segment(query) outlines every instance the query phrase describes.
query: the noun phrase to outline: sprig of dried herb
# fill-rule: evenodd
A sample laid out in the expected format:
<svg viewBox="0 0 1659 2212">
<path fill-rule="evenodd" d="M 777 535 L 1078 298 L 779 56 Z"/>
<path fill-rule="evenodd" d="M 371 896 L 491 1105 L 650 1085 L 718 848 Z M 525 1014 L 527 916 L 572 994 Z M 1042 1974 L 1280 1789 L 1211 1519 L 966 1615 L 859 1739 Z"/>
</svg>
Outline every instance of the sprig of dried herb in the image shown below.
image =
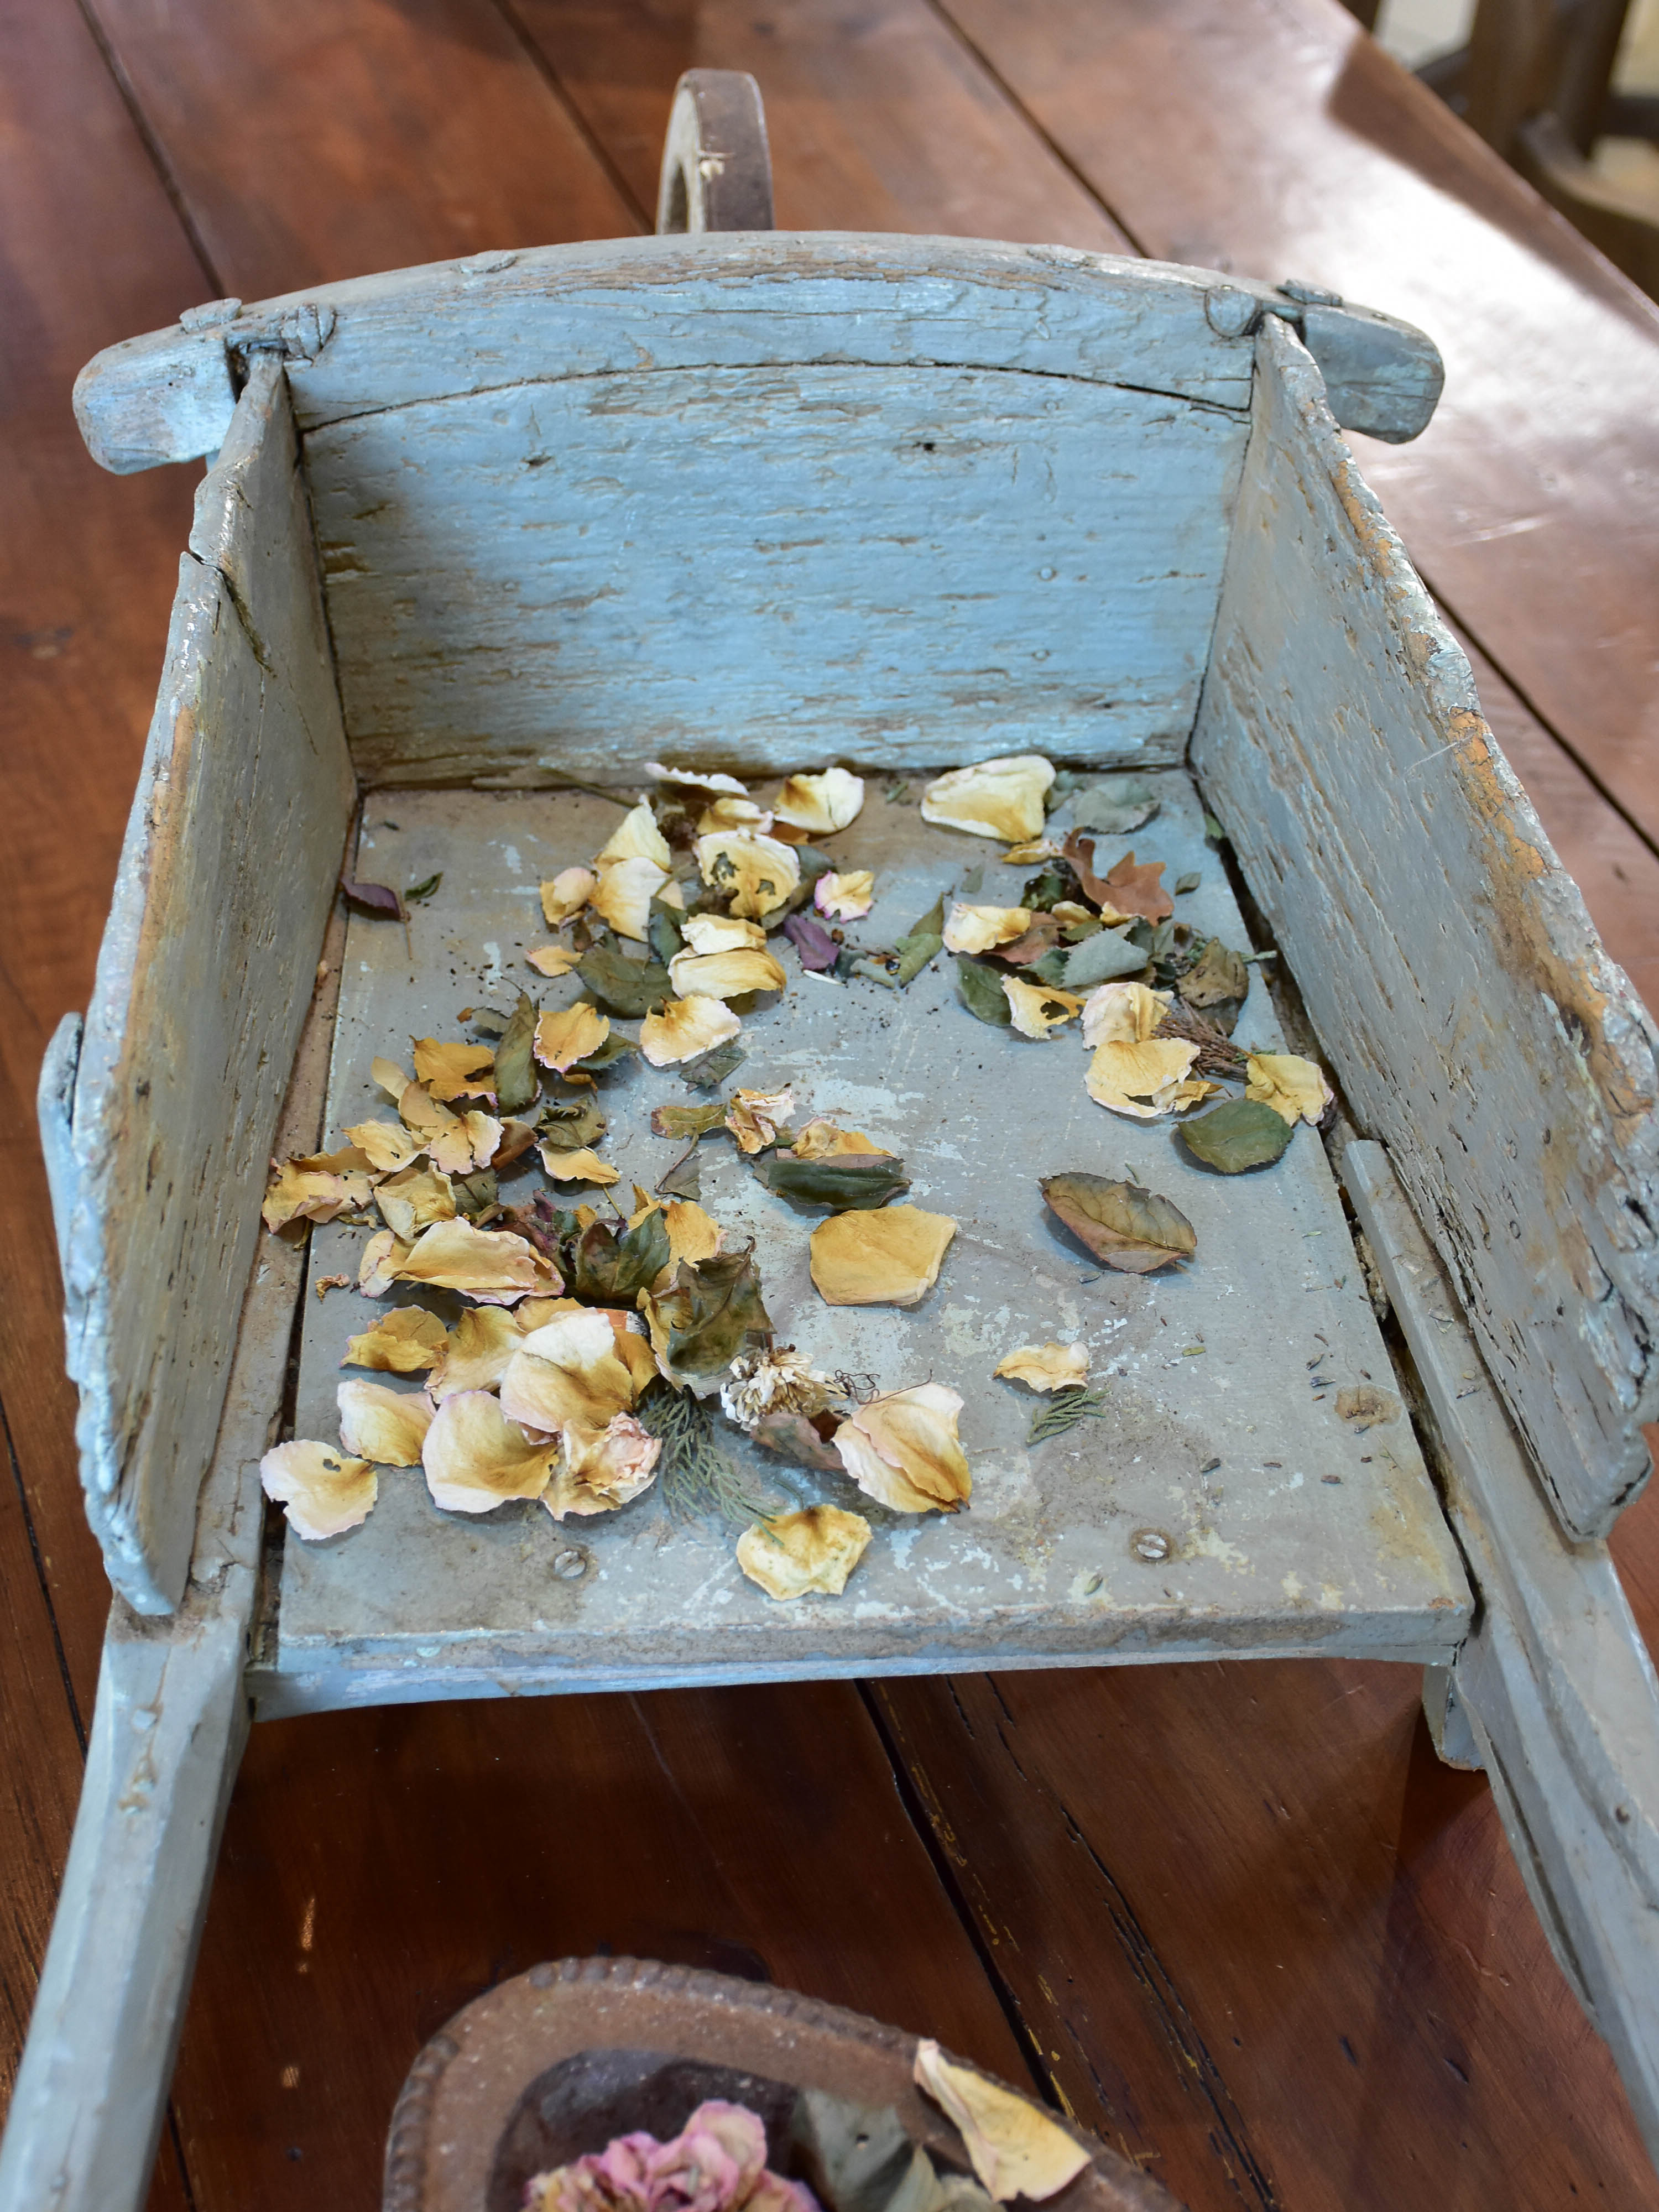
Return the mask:
<svg viewBox="0 0 1659 2212">
<path fill-rule="evenodd" d="M 1081 1386 L 1055 1393 L 1035 1414 L 1026 1438 L 1029 1446 L 1060 1437 L 1089 1419 L 1103 1418 L 1107 1411 L 1104 1389 Z"/>
<path fill-rule="evenodd" d="M 680 1391 L 659 1381 L 647 1389 L 635 1411 L 639 1421 L 662 1445 L 658 1476 L 659 1492 L 672 1517 L 683 1521 L 711 1515 L 742 1528 L 773 1517 L 794 1498 L 764 1491 L 723 1451 L 717 1440 L 712 1412 L 689 1391 Z"/>
</svg>

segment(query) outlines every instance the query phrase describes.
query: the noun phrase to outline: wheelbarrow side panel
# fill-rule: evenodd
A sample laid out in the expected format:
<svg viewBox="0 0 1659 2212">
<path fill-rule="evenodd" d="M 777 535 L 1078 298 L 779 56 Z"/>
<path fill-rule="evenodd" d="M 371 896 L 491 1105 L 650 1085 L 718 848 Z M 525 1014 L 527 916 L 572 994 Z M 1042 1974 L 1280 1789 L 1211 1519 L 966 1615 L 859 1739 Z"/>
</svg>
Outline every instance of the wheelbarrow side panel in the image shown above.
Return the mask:
<svg viewBox="0 0 1659 2212">
<path fill-rule="evenodd" d="M 67 1147 L 60 1128 L 48 1132 L 64 1258 L 68 1366 L 81 1391 L 77 1431 L 88 1511 L 115 1587 L 142 1613 L 171 1611 L 185 1589 L 201 1486 L 223 1401 L 240 1298 L 252 1259 L 271 1138 L 307 1005 L 355 791 L 338 708 L 290 410 L 279 360 L 258 356 L 221 459 L 203 483 L 173 617 L 167 662 L 76 1072 Z"/>
<path fill-rule="evenodd" d="M 1468 1310 L 1486 1363 L 1534 1457 L 1565 1528 L 1580 1540 L 1604 1536 L 1650 1470 L 1640 1425 L 1659 1417 L 1659 1143 L 1653 1027 L 1623 975 L 1606 957 L 1583 906 L 1480 714 L 1472 676 L 1334 428 L 1315 363 L 1284 324 L 1270 319 L 1260 334 L 1255 424 L 1192 759 L 1285 951 L 1322 1042 L 1364 1133 L 1382 1139 Z"/>
</svg>

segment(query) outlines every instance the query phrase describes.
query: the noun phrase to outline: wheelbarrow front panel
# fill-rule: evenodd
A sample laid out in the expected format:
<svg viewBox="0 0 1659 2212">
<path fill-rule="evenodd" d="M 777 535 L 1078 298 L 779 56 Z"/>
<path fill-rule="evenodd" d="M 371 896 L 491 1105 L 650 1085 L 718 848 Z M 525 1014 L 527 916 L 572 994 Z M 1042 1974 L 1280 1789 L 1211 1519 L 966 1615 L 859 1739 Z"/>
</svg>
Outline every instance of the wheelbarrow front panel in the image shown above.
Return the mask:
<svg viewBox="0 0 1659 2212">
<path fill-rule="evenodd" d="M 203 485 L 173 610 L 167 663 L 131 817 L 58 1154 L 69 1170 L 57 1183 L 67 1310 L 68 1365 L 80 1392 L 77 1433 L 89 1515 L 114 1584 L 139 1612 L 170 1611 L 183 1592 L 195 1533 L 198 1494 L 213 1445 L 256 1243 L 271 1139 L 307 1005 L 355 793 L 331 672 L 291 414 L 279 362 L 268 356 L 255 367 L 229 442 Z"/>
<path fill-rule="evenodd" d="M 1565 1527 L 1578 1539 L 1604 1535 L 1650 1472 L 1642 1424 L 1659 1419 L 1659 1146 L 1653 1022 L 1598 939 L 1581 899 L 1480 716 L 1471 672 L 1329 420 L 1317 371 L 1293 335 L 1273 319 L 1264 326 L 1251 447 L 1193 759 L 1293 970 L 1361 1127 L 1382 1139 L 1455 1284 L 1491 1371 L 1526 1438 Z"/>
</svg>

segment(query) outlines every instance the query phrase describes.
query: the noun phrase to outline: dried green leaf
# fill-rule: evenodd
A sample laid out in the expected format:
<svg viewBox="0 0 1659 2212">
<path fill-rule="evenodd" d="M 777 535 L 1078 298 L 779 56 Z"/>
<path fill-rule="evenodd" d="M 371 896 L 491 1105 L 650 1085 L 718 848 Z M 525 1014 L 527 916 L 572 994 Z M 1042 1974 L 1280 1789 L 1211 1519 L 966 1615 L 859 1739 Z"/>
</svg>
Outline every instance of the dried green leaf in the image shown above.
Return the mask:
<svg viewBox="0 0 1659 2212">
<path fill-rule="evenodd" d="M 1072 817 L 1074 827 L 1109 835 L 1125 835 L 1139 828 L 1158 813 L 1162 802 L 1153 788 L 1142 780 L 1127 775 L 1104 777 L 1079 796 L 1073 806 Z"/>
<path fill-rule="evenodd" d="M 893 949 L 899 957 L 895 978 L 901 988 L 907 986 L 927 966 L 944 947 L 943 934 L 928 932 L 915 932 L 897 939 Z"/>
<path fill-rule="evenodd" d="M 647 940 L 653 963 L 665 967 L 684 947 L 684 940 L 680 911 L 666 906 L 659 896 L 651 902 L 647 922 Z"/>
<path fill-rule="evenodd" d="M 1217 1171 L 1229 1175 L 1251 1171 L 1272 1165 L 1285 1153 L 1294 1130 L 1273 1107 L 1260 1100 L 1237 1098 L 1193 1121 L 1181 1124 L 1180 1139 L 1198 1160 Z"/>
<path fill-rule="evenodd" d="M 1202 817 L 1203 826 L 1206 842 L 1218 847 L 1226 841 L 1226 834 L 1221 822 L 1212 813 L 1205 811 Z"/>
<path fill-rule="evenodd" d="M 655 1135 L 681 1141 L 699 1137 L 724 1123 L 726 1109 L 724 1102 L 714 1102 L 706 1105 L 678 1105 L 667 1103 L 654 1109 L 651 1116 L 651 1127 Z"/>
<path fill-rule="evenodd" d="M 464 1010 L 460 1018 L 476 1030 L 486 1035 L 499 1037 L 504 1035 L 509 1024 L 509 1018 L 494 1009 L 486 1007 L 475 1010 Z"/>
<path fill-rule="evenodd" d="M 486 1168 L 466 1176 L 452 1178 L 452 1189 L 459 1212 L 465 1218 L 474 1220 L 496 1206 L 499 1201 L 497 1178 L 493 1170 Z"/>
<path fill-rule="evenodd" d="M 502 1114 L 514 1114 L 534 1104 L 540 1094 L 539 1074 L 532 1053 L 539 1010 L 527 995 L 520 994 L 515 1009 L 501 1034 L 495 1050 L 495 1085 L 498 1104 Z"/>
<path fill-rule="evenodd" d="M 849 972 L 854 975 L 874 981 L 893 990 L 899 988 L 896 974 L 871 958 L 862 957 L 854 960 Z"/>
<path fill-rule="evenodd" d="M 909 937 L 942 936 L 945 926 L 944 896 L 942 891 L 931 909 L 912 925 Z"/>
<path fill-rule="evenodd" d="M 1060 974 L 1042 976 L 1042 981 L 1073 990 L 1088 989 L 1107 981 L 1139 973 L 1146 966 L 1146 951 L 1115 929 L 1100 929 L 1060 958 Z"/>
<path fill-rule="evenodd" d="M 595 1051 L 573 1064 L 574 1070 L 587 1073 L 601 1073 L 623 1056 L 637 1053 L 640 1048 L 635 1041 L 629 1039 L 613 1030 Z"/>
<path fill-rule="evenodd" d="M 578 963 L 576 970 L 587 991 L 611 1012 L 629 1018 L 639 1018 L 675 994 L 666 966 L 659 960 L 636 961 L 629 958 L 613 945 L 601 945 L 592 947 Z"/>
<path fill-rule="evenodd" d="M 538 1127 L 538 1139 L 556 1152 L 574 1152 L 597 1145 L 606 1132 L 607 1119 L 591 1097 L 567 1103 L 553 1103 L 545 1107 Z"/>
<path fill-rule="evenodd" d="M 979 1019 L 992 1026 L 1008 1026 L 1012 1020 L 1011 1008 L 1002 988 L 1001 972 L 966 957 L 957 957 L 957 984 L 963 1004 Z M 1032 965 L 1040 970 L 1041 962 Z"/>
<path fill-rule="evenodd" d="M 1045 1202 L 1066 1226 L 1106 1266 L 1121 1272 L 1146 1274 L 1192 1255 L 1198 1240 L 1191 1224 L 1171 1201 L 1136 1184 L 1079 1171 L 1042 1179 L 1040 1186 Z"/>
<path fill-rule="evenodd" d="M 1176 894 L 1188 894 L 1199 888 L 1202 881 L 1201 874 L 1197 872 L 1188 872 L 1176 878 L 1173 887 Z"/>
<path fill-rule="evenodd" d="M 1243 957 L 1217 939 L 1210 939 L 1188 970 L 1178 978 L 1176 987 L 1182 1000 L 1188 1006 L 1204 1013 L 1224 1034 L 1231 1035 L 1249 988 L 1249 969 Z"/>
<path fill-rule="evenodd" d="M 795 1203 L 825 1206 L 837 1212 L 878 1207 L 909 1186 L 902 1159 L 885 1154 L 845 1154 L 818 1158 L 805 1158 L 775 1151 L 756 1160 L 757 1174 L 770 1190 Z"/>
<path fill-rule="evenodd" d="M 726 1369 L 740 1352 L 762 1347 L 772 1335 L 772 1324 L 763 1303 L 759 1274 L 751 1244 L 696 1262 L 680 1261 L 672 1287 L 651 1301 L 652 1316 L 665 1335 L 664 1355 L 675 1373 L 689 1377 L 710 1376 Z"/>
<path fill-rule="evenodd" d="M 1052 865 L 1025 883 L 1020 894 L 1018 904 L 1035 913 L 1048 913 L 1057 902 L 1079 900 L 1080 893 L 1077 878 L 1068 865 L 1060 866 Z"/>
<path fill-rule="evenodd" d="M 408 887 L 404 894 L 405 900 L 411 902 L 422 902 L 431 897 L 439 888 L 443 879 L 443 872 L 440 870 L 416 884 Z"/>
<path fill-rule="evenodd" d="M 640 1290 L 649 1290 L 672 1257 L 665 1214 L 659 1209 L 646 1216 L 636 1226 L 616 1232 L 607 1222 L 596 1222 L 581 1232 L 573 1247 L 571 1287 L 575 1297 L 606 1305 L 632 1307 Z"/>
<path fill-rule="evenodd" d="M 746 1051 L 733 1041 L 726 1041 L 697 1059 L 684 1064 L 680 1070 L 681 1079 L 689 1086 L 700 1089 L 715 1089 L 725 1082 L 746 1059 Z"/>
<path fill-rule="evenodd" d="M 700 1164 L 696 1151 L 694 1147 L 671 1166 L 655 1185 L 655 1191 L 661 1196 L 698 1200 L 701 1195 Z"/>
</svg>

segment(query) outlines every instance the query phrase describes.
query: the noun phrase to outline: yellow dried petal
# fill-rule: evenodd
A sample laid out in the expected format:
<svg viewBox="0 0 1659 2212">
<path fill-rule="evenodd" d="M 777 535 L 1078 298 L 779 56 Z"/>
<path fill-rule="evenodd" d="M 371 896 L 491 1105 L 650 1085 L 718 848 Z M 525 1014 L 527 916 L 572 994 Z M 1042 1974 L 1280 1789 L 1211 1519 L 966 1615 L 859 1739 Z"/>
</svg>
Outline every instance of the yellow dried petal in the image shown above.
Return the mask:
<svg viewBox="0 0 1659 2212">
<path fill-rule="evenodd" d="M 994 1370 L 995 1376 L 1020 1381 L 1034 1390 L 1046 1392 L 1079 1388 L 1086 1381 L 1091 1363 L 1087 1346 L 1080 1343 L 1065 1346 L 1051 1340 L 1040 1346 L 1024 1346 L 1006 1355 Z"/>
<path fill-rule="evenodd" d="M 535 1059 L 543 1066 L 562 1073 L 599 1048 L 610 1036 L 610 1021 L 590 1002 L 582 999 L 568 1010 L 541 1013 L 538 1021 L 533 1048 Z"/>
<path fill-rule="evenodd" d="M 603 1429 L 616 1413 L 631 1410 L 637 1392 L 633 1373 L 618 1352 L 613 1324 L 605 1310 L 583 1310 L 562 1315 L 523 1338 L 501 1382 L 501 1404 L 507 1415 L 528 1426 L 551 1434 L 570 1421 Z"/>
<path fill-rule="evenodd" d="M 414 1041 L 413 1053 L 416 1077 L 434 1099 L 445 1103 L 460 1097 L 489 1096 L 494 1091 L 494 1052 L 490 1047 L 464 1042 L 442 1042 L 428 1036 Z"/>
<path fill-rule="evenodd" d="M 503 1133 L 504 1122 L 478 1109 L 470 1109 L 461 1118 L 462 1129 L 471 1151 L 472 1168 L 482 1169 L 489 1165 L 495 1157 Z M 443 1162 L 437 1158 L 434 1152 L 434 1164 L 442 1167 Z M 446 1172 L 465 1172 L 468 1170 L 445 1170 Z"/>
<path fill-rule="evenodd" d="M 301 1168 L 295 1160 L 285 1161 L 268 1188 L 261 1211 L 266 1227 L 274 1232 L 297 1220 L 325 1222 L 336 1218 L 340 1212 L 367 1202 L 372 1188 L 366 1175 L 348 1175 Z"/>
<path fill-rule="evenodd" d="M 1107 1042 L 1141 1042 L 1153 1039 L 1174 994 L 1155 991 L 1139 982 L 1116 980 L 1103 983 L 1088 996 L 1083 1008 L 1083 1042 L 1092 1048 Z"/>
<path fill-rule="evenodd" d="M 556 1443 L 535 1443 L 504 1413 L 495 1397 L 486 1391 L 458 1392 L 444 1400 L 428 1432 L 422 1462 L 428 1490 L 435 1505 L 450 1511 L 486 1512 L 507 1499 L 538 1498 L 545 1489 L 559 1453 Z"/>
<path fill-rule="evenodd" d="M 394 1172 L 416 1159 L 423 1147 L 408 1129 L 386 1121 L 371 1119 L 349 1127 L 344 1133 L 368 1160 L 373 1170 L 383 1174 Z M 392 1070 L 401 1077 L 401 1071 Z"/>
<path fill-rule="evenodd" d="M 765 833 L 772 830 L 774 823 L 773 813 L 746 797 L 721 795 L 712 799 L 704 808 L 696 823 L 696 834 L 702 836 L 732 831 Z"/>
<path fill-rule="evenodd" d="M 1000 2203 L 1022 2196 L 1038 2202 L 1053 2196 L 1091 2165 L 1091 2154 L 1031 2100 L 944 2057 L 935 2041 L 919 2042 L 913 2066 L 915 2081 L 944 2110 L 960 2131 L 979 2182 Z"/>
<path fill-rule="evenodd" d="M 1073 1019 L 1085 1003 L 1080 996 L 1059 989 L 1034 985 L 1013 977 L 1005 977 L 1002 988 L 1010 1005 L 1012 1024 L 1018 1033 L 1031 1038 L 1043 1038 L 1052 1029 Z"/>
<path fill-rule="evenodd" d="M 350 1338 L 342 1364 L 403 1374 L 419 1373 L 441 1365 L 449 1345 L 449 1334 L 441 1320 L 418 1305 L 397 1307 L 375 1318 L 370 1329 Z"/>
<path fill-rule="evenodd" d="M 758 923 L 734 916 L 700 915 L 690 916 L 683 926 L 683 936 L 690 951 L 697 954 L 714 954 L 748 949 L 764 949 L 767 940 L 765 929 Z"/>
<path fill-rule="evenodd" d="M 451 1108 L 434 1100 L 423 1085 L 411 1079 L 399 1094 L 398 1103 L 400 1119 L 424 1147 L 429 1145 L 455 1127 L 459 1118 Z"/>
<path fill-rule="evenodd" d="M 792 775 L 783 783 L 772 805 L 776 819 L 813 836 L 831 835 L 848 826 L 860 812 L 865 801 L 864 780 L 842 769 L 834 767 L 820 773 Z"/>
<path fill-rule="evenodd" d="M 482 1303 L 510 1304 L 526 1294 L 548 1295 L 562 1287 L 554 1271 L 525 1239 L 510 1231 L 482 1231 L 459 1218 L 435 1224 L 425 1231 L 395 1271 L 394 1279 L 457 1290 Z"/>
<path fill-rule="evenodd" d="M 619 1181 L 619 1171 L 587 1147 L 562 1152 L 545 1143 L 538 1148 L 545 1172 L 556 1182 L 584 1182 L 603 1187 L 613 1184 Z"/>
<path fill-rule="evenodd" d="M 708 996 L 689 1000 L 670 999 L 660 1010 L 647 1015 L 641 1024 L 639 1041 L 643 1056 L 653 1066 L 677 1065 L 693 1059 L 740 1032 L 741 1019 L 720 1000 Z"/>
<path fill-rule="evenodd" d="M 628 1413 L 617 1413 L 604 1427 L 568 1422 L 561 1430 L 562 1457 L 542 1502 L 555 1520 L 615 1510 L 643 1492 L 654 1480 L 662 1443 Z"/>
<path fill-rule="evenodd" d="M 383 1297 L 399 1278 L 399 1271 L 410 1249 L 387 1229 L 373 1234 L 365 1248 L 360 1263 L 357 1285 L 360 1294 L 371 1297 Z"/>
<path fill-rule="evenodd" d="M 1179 1040 L 1137 1042 L 1108 1042 L 1097 1048 L 1085 1080 L 1089 1095 L 1098 1103 L 1127 1116 L 1149 1121 L 1176 1109 L 1180 1094 L 1200 1050 L 1196 1044 Z"/>
<path fill-rule="evenodd" d="M 891 1205 L 877 1210 L 858 1210 L 831 1216 L 813 1231 L 809 1242 L 811 1279 L 828 1304 L 848 1305 L 885 1304 L 904 1306 L 915 1305 L 935 1282 L 945 1251 L 957 1231 L 955 1219 L 913 1206 Z"/>
<path fill-rule="evenodd" d="M 959 1395 L 940 1384 L 928 1383 L 880 1396 L 859 1407 L 836 1431 L 832 1442 L 851 1479 L 868 1494 L 898 1511 L 954 1510 L 971 1496 L 971 1474 L 957 1438 L 957 1421 L 963 1402 Z"/>
<path fill-rule="evenodd" d="M 751 1525 L 738 1539 L 735 1554 L 743 1572 L 776 1601 L 787 1601 L 813 1592 L 838 1596 L 872 1538 L 871 1526 L 862 1516 L 823 1503 Z"/>
<path fill-rule="evenodd" d="M 349 1378 L 337 1385 L 343 1449 L 366 1459 L 393 1466 L 410 1466 L 419 1462 L 426 1434 L 433 1417 L 433 1407 L 424 1393 L 399 1393 L 384 1386 Z"/>
<path fill-rule="evenodd" d="M 372 1463 L 320 1442 L 297 1439 L 267 1450 L 260 1462 L 260 1479 L 265 1494 L 284 1506 L 286 1521 L 295 1534 L 309 1541 L 321 1541 L 362 1523 L 378 1498 L 378 1479 Z"/>
<path fill-rule="evenodd" d="M 792 1090 L 788 1088 L 772 1095 L 738 1088 L 731 1097 L 724 1125 L 732 1133 L 744 1154 L 752 1155 L 776 1142 L 795 1109 Z"/>
<path fill-rule="evenodd" d="M 977 954 L 1023 937 L 1031 924 L 1031 912 L 1024 908 L 953 903 L 943 929 L 945 949 L 954 953 Z"/>
<path fill-rule="evenodd" d="M 672 865 L 672 853 L 657 824 L 650 803 L 643 799 L 628 812 L 595 859 L 601 873 L 610 866 L 641 860 L 648 860 L 666 874 Z"/>
<path fill-rule="evenodd" d="M 724 1000 L 758 991 L 782 991 L 787 987 L 785 969 L 770 952 L 760 949 L 746 948 L 705 954 L 684 951 L 670 959 L 669 971 L 673 988 L 683 999 L 702 994 Z"/>
<path fill-rule="evenodd" d="M 498 1386 L 511 1358 L 521 1345 L 525 1307 L 550 1302 L 526 1300 L 511 1313 L 497 1305 L 467 1309 L 461 1316 L 428 1383 L 428 1395 L 439 1404 L 459 1392 L 492 1389 Z"/>
<path fill-rule="evenodd" d="M 1045 822 L 1043 799 L 1055 776 L 1052 763 L 1038 755 L 1001 757 L 950 772 L 927 786 L 920 809 L 924 820 L 963 830 L 976 835 L 1013 843 L 1039 837 Z"/>
<path fill-rule="evenodd" d="M 458 1211 L 449 1176 L 417 1164 L 383 1180 L 374 1193 L 375 1201 L 388 1227 L 403 1242 L 412 1243 L 421 1231 L 436 1221 L 455 1218 Z"/>
<path fill-rule="evenodd" d="M 647 772 L 659 781 L 678 787 L 728 793 L 741 797 L 747 795 L 747 787 L 738 780 L 724 773 L 699 771 L 653 762 L 647 764 Z"/>
<path fill-rule="evenodd" d="M 647 858 L 618 860 L 605 866 L 590 901 L 592 909 L 620 935 L 641 943 L 647 939 L 650 908 L 653 899 L 660 895 L 671 881 L 667 870 Z"/>
<path fill-rule="evenodd" d="M 1318 1065 L 1297 1054 L 1255 1053 L 1247 1061 L 1247 1097 L 1269 1105 L 1292 1127 L 1299 1119 L 1316 1125 L 1334 1099 L 1334 1093 Z"/>
<path fill-rule="evenodd" d="M 371 1079 L 396 1103 L 412 1079 L 395 1063 L 383 1056 L 377 1055 L 371 1060 Z"/>
<path fill-rule="evenodd" d="M 733 891 L 729 911 L 735 916 L 759 919 L 784 903 L 799 884 L 799 863 L 789 846 L 766 836 L 740 831 L 719 833 L 698 837 L 695 849 L 703 883 Z"/>
<path fill-rule="evenodd" d="M 549 927 L 556 928 L 574 917 L 587 903 L 599 880 L 593 872 L 585 867 L 571 866 L 558 872 L 554 878 L 541 884 L 540 893 L 544 916 Z"/>
<path fill-rule="evenodd" d="M 860 870 L 840 872 L 831 870 L 818 878 L 814 889 L 814 905 L 827 918 L 846 921 L 860 919 L 868 914 L 873 902 L 874 877 L 872 871 Z"/>
<path fill-rule="evenodd" d="M 791 1149 L 796 1158 L 815 1159 L 848 1156 L 894 1157 L 890 1151 L 859 1130 L 842 1130 L 829 1119 L 817 1117 L 808 1121 L 796 1135 Z"/>
<path fill-rule="evenodd" d="M 551 978 L 562 977 L 575 969 L 579 956 L 573 951 L 557 944 L 532 950 L 526 955 L 526 963 L 544 976 Z"/>
<path fill-rule="evenodd" d="M 1001 857 L 1003 865 L 1023 866 L 1038 863 L 1061 857 L 1063 848 L 1048 838 L 1037 837 L 1009 846 Z"/>
</svg>

